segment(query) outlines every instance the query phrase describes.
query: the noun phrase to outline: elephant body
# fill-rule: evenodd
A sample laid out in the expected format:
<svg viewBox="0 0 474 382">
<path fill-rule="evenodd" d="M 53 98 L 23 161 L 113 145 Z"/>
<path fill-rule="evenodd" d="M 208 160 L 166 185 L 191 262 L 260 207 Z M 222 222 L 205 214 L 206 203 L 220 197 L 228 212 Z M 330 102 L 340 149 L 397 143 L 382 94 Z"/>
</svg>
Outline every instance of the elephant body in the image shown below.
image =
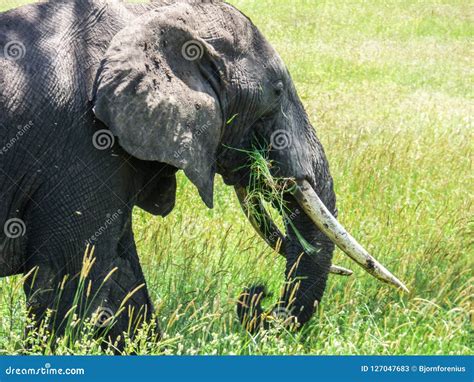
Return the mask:
<svg viewBox="0 0 474 382">
<path fill-rule="evenodd" d="M 105 56 L 109 49 L 118 57 L 122 52 L 121 45 L 133 45 L 134 31 L 113 51 L 113 40 L 124 29 L 141 25 L 140 16 L 149 12 L 159 12 L 168 2 L 156 2 L 144 5 L 130 5 L 102 0 L 76 0 L 72 1 L 53 1 L 25 6 L 2 14 L 0 18 L 0 46 L 4 47 L 0 75 L 1 155 L 0 184 L 2 195 L 0 221 L 5 222 L 0 238 L 0 277 L 35 271 L 26 281 L 24 286 L 30 313 L 39 321 L 46 311 L 56 304 L 58 286 L 67 279 L 56 314 L 63 318 L 70 308 L 76 292 L 86 244 L 94 245 L 96 262 L 89 276 L 93 286 L 99 293 L 89 311 L 102 306 L 116 312 L 127 293 L 145 283 L 136 250 L 131 223 L 132 208 L 136 205 L 156 215 L 164 216 L 172 210 L 175 201 L 176 171 L 181 167 L 197 186 L 207 205 L 212 206 L 212 196 L 213 160 L 203 165 L 210 175 L 203 176 L 200 171 L 187 171 L 186 162 L 206 162 L 207 156 L 195 150 L 190 158 L 184 158 L 188 152 L 186 145 L 173 156 L 167 155 L 166 146 L 150 155 L 144 148 L 135 149 L 119 123 L 131 110 L 114 118 L 115 108 L 122 112 L 139 96 L 122 101 L 116 94 L 117 90 L 100 77 L 107 67 Z M 153 309 L 146 287 L 142 287 L 127 303 L 134 309 L 136 317 L 125 317 L 117 321 L 109 334 L 115 338 L 127 328 L 130 320 L 149 320 Z M 322 296 L 330 262 L 330 256 L 321 264 L 313 263 L 310 259 L 305 267 L 319 274 L 320 282 L 307 286 L 306 294 L 311 306 L 305 314 L 305 321 L 311 316 L 316 292 L 307 293 L 317 287 Z M 206 106 L 213 109 L 208 98 L 204 98 L 191 107 L 204 115 L 185 114 L 205 127 L 206 119 L 217 118 L 216 126 L 224 122 L 218 112 L 207 113 Z M 317 153 L 322 162 L 323 186 L 329 185 L 324 197 L 334 206 L 334 195 L 324 155 Z M 168 142 L 179 128 L 172 120 L 171 128 L 150 139 Z M 249 21 L 229 12 L 224 14 L 236 34 L 240 25 Z M 216 163 L 229 175 L 223 179 L 232 185 L 236 182 L 228 165 L 237 160 Z M 300 248 L 297 243 L 288 242 L 288 251 L 293 253 L 287 273 L 297 259 Z M 192 82 L 192 76 L 186 82 L 201 95 L 208 95 L 213 90 Z M 243 107 L 258 110 L 256 105 L 242 96 L 239 100 Z M 115 268 L 119 269 L 102 286 L 102 281 Z M 334 245 L 321 242 L 331 255 Z M 165 25 L 170 16 L 157 22 L 157 28 Z M 168 101 L 172 96 L 162 88 L 161 92 Z M 179 19 L 180 7 L 170 12 Z M 8 232 L 14 222 L 18 224 L 14 233 Z M 102 82 L 105 96 L 97 94 Z M 147 113 L 132 113 L 136 120 Z M 272 94 L 269 101 L 259 107 L 267 109 L 271 101 Z M 171 104 L 158 118 L 174 108 Z M 164 68 L 161 72 L 164 77 L 171 75 Z M 127 121 L 123 128 L 127 129 L 133 121 Z M 237 143 L 234 137 L 229 137 L 228 142 Z M 55 327 L 56 332 L 60 334 L 63 328 Z M 222 157 L 233 155 L 222 152 Z M 132 78 L 130 86 L 136 88 Z"/>
<path fill-rule="evenodd" d="M 49 308 L 59 317 L 51 327 L 57 335 L 64 330 L 64 320 L 73 303 L 81 281 L 87 276 L 88 293 L 96 298 L 86 306 L 80 305 L 76 310 L 85 316 L 101 309 L 119 314 L 107 334 L 115 342 L 125 330 L 132 336 L 136 328 L 151 320 L 153 309 L 138 258 L 131 225 L 132 208 L 137 206 L 155 215 L 166 216 L 175 206 L 176 172 L 181 169 L 197 188 L 204 203 L 212 209 L 214 176 L 218 174 L 238 191 L 248 189 L 251 176 L 247 153 L 257 145 L 266 149 L 272 176 L 279 182 L 284 181 L 283 191 L 286 209 L 281 211 L 287 233 L 260 232 L 272 246 L 278 237 L 285 239 L 279 251 L 287 260 L 285 275 L 288 285 L 276 306 L 276 311 L 292 317 L 301 325 L 310 319 L 325 290 L 335 244 L 375 276 L 399 286 L 394 280 L 336 221 L 336 198 L 326 156 L 299 98 L 289 73 L 280 57 L 249 19 L 232 6 L 218 1 L 157 1 L 147 4 L 129 4 L 118 1 L 94 0 L 53 0 L 23 7 L 0 14 L 0 221 L 3 225 L 0 235 L 0 277 L 26 273 L 24 287 L 30 312 L 36 323 L 40 322 Z M 260 302 L 264 288 L 248 288 L 238 301 L 238 313 L 242 323 L 252 321 L 248 329 L 265 326 Z M 86 247 L 94 246 L 94 264 L 87 275 L 81 275 Z"/>
</svg>

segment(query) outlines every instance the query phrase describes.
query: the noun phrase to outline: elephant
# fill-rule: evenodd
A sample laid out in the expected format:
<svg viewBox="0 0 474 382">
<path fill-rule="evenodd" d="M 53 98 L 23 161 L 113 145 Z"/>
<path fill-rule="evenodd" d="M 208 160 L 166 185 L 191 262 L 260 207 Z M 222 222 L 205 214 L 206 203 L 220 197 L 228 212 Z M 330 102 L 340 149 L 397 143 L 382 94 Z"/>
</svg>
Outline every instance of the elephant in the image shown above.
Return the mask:
<svg viewBox="0 0 474 382">
<path fill-rule="evenodd" d="M 142 4 L 100 0 L 53 0 L 15 8 L 0 15 L 0 187 L 1 193 L 0 216 L 0 277 L 23 273 L 28 312 L 37 325 L 51 309 L 59 318 L 50 325 L 58 336 L 64 331 L 64 321 L 73 304 L 80 304 L 76 311 L 88 316 L 100 309 L 117 314 L 106 335 L 123 347 L 120 336 L 154 320 L 154 311 L 139 260 L 132 230 L 132 212 L 134 205 L 152 214 L 165 217 L 174 209 L 177 171 L 182 171 L 197 189 L 205 206 L 213 208 L 214 177 L 219 173 L 227 186 L 234 187 L 245 214 L 264 241 L 286 258 L 286 281 L 297 280 L 297 287 L 283 294 L 271 312 L 285 310 L 299 327 L 309 321 L 323 296 L 329 273 L 350 274 L 349 270 L 331 265 L 335 245 L 375 277 L 406 291 L 406 286 L 374 258 L 337 221 L 336 197 L 326 155 L 299 97 L 290 74 L 279 55 L 251 21 L 233 6 L 221 1 L 158 1 Z M 266 145 L 272 165 L 271 172 L 276 179 L 287 179 L 281 190 L 290 215 L 284 215 L 284 233 L 273 223 L 263 204 L 248 197 L 249 173 L 247 150 L 256 142 Z M 265 288 L 258 286 L 245 289 L 237 302 L 237 315 L 251 333 L 266 325 L 269 315 L 261 306 Z M 94 264 L 87 276 L 89 293 L 97 298 L 87 308 L 73 298 L 80 284 L 86 248 L 94 248 Z M 261 213 L 258 220 L 250 212 L 258 209 Z M 302 246 L 301 236 L 310 247 Z"/>
</svg>

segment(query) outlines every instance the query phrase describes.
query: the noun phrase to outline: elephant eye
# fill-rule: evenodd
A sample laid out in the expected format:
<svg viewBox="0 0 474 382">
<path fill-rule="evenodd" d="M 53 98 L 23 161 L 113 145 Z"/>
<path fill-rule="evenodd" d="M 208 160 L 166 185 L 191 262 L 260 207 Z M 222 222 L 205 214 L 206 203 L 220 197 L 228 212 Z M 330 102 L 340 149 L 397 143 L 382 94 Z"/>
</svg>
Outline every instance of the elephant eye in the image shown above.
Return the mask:
<svg viewBox="0 0 474 382">
<path fill-rule="evenodd" d="M 281 80 L 274 83 L 274 88 L 275 94 L 280 97 L 284 90 L 284 84 Z"/>
</svg>

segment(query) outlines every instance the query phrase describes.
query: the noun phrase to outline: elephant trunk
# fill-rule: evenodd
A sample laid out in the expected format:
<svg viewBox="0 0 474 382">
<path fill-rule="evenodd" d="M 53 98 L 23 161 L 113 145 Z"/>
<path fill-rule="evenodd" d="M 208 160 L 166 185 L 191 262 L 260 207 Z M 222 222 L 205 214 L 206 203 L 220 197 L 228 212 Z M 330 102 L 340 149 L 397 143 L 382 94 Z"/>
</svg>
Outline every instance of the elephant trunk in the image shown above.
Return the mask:
<svg viewBox="0 0 474 382">
<path fill-rule="evenodd" d="M 302 325 L 310 319 L 317 305 L 321 301 L 331 267 L 332 256 L 334 249 L 334 244 L 316 227 L 294 199 L 288 194 L 286 204 L 291 212 L 285 219 L 286 228 L 288 239 L 285 244 L 286 262 L 285 274 L 286 280 L 281 298 L 274 310 L 274 315 L 285 320 L 289 317 L 295 317 L 298 324 Z"/>
<path fill-rule="evenodd" d="M 285 257 L 287 261 L 285 270 L 286 282 L 280 299 L 272 311 L 272 315 L 284 320 L 302 325 L 310 319 L 317 305 L 322 299 L 329 273 L 351 275 L 352 271 L 330 265 L 335 244 L 369 273 L 380 280 L 396 286 L 404 291 L 408 291 L 405 285 L 393 275 L 364 249 L 341 225 L 320 199 L 308 181 L 293 181 L 285 194 L 285 204 L 288 212 L 284 216 L 287 235 L 281 233 L 261 204 L 248 208 L 248 204 L 253 202 L 247 198 L 244 188 L 235 188 L 244 211 L 254 227 L 270 246 Z M 242 323 L 252 332 L 262 326 L 266 327 L 268 324 L 260 302 L 268 295 L 262 285 L 245 290 L 239 299 L 237 312 Z M 251 211 L 258 212 L 259 217 L 252 216 Z"/>
<path fill-rule="evenodd" d="M 266 212 L 263 206 L 259 205 L 249 208 L 247 204 L 251 203 L 246 196 L 245 190 L 241 188 L 236 188 L 237 195 L 245 213 L 256 230 L 270 246 L 286 258 L 285 282 L 278 300 L 268 316 L 272 316 L 287 323 L 295 323 L 302 325 L 310 319 L 318 302 L 322 299 L 329 273 L 348 275 L 353 273 L 349 270 L 331 265 L 331 261 L 334 244 L 316 227 L 308 216 L 302 211 L 297 202 L 290 194 L 286 195 L 285 202 L 287 213 L 284 217 L 286 231 L 286 235 L 282 234 Z M 239 299 L 237 307 L 237 312 L 241 322 L 250 332 L 255 332 L 261 327 L 268 327 L 267 317 L 261 306 L 261 301 L 269 295 L 261 284 L 244 290 Z M 250 214 L 252 210 L 258 212 L 258 219 Z M 308 245 L 303 248 L 302 242 Z"/>
</svg>

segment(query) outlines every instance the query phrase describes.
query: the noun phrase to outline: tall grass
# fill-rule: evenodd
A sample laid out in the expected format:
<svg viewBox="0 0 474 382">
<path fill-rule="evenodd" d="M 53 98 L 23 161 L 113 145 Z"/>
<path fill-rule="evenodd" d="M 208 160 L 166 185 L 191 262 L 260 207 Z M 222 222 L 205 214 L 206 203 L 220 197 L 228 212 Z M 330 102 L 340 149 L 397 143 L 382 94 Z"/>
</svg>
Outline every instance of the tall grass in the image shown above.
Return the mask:
<svg viewBox="0 0 474 382">
<path fill-rule="evenodd" d="M 335 183 L 341 222 L 383 263 L 406 283 L 411 293 L 405 296 L 380 283 L 352 264 L 337 250 L 335 254 L 335 263 L 354 269 L 355 275 L 350 278 L 331 276 L 323 301 L 314 317 L 301 332 L 262 331 L 254 338 L 242 330 L 236 318 L 235 301 L 243 286 L 263 282 L 277 295 L 283 281 L 284 261 L 261 241 L 252 229 L 241 212 L 232 190 L 217 182 L 214 210 L 206 210 L 191 184 L 180 174 L 176 209 L 165 219 L 151 216 L 137 209 L 134 215 L 134 227 L 143 269 L 165 334 L 161 345 L 146 344 L 143 335 L 130 344 L 128 350 L 149 354 L 472 354 L 473 236 L 473 115 L 472 68 L 473 6 L 469 1 L 333 2 L 326 1 L 234 0 L 234 4 L 251 17 L 282 55 L 290 70 L 302 99 L 327 153 Z M 25 323 L 25 307 L 19 276 L 0 280 L 0 353 L 17 353 L 23 346 L 22 334 Z M 87 347 L 87 338 L 57 349 L 58 353 L 102 352 L 99 347 Z"/>
</svg>

